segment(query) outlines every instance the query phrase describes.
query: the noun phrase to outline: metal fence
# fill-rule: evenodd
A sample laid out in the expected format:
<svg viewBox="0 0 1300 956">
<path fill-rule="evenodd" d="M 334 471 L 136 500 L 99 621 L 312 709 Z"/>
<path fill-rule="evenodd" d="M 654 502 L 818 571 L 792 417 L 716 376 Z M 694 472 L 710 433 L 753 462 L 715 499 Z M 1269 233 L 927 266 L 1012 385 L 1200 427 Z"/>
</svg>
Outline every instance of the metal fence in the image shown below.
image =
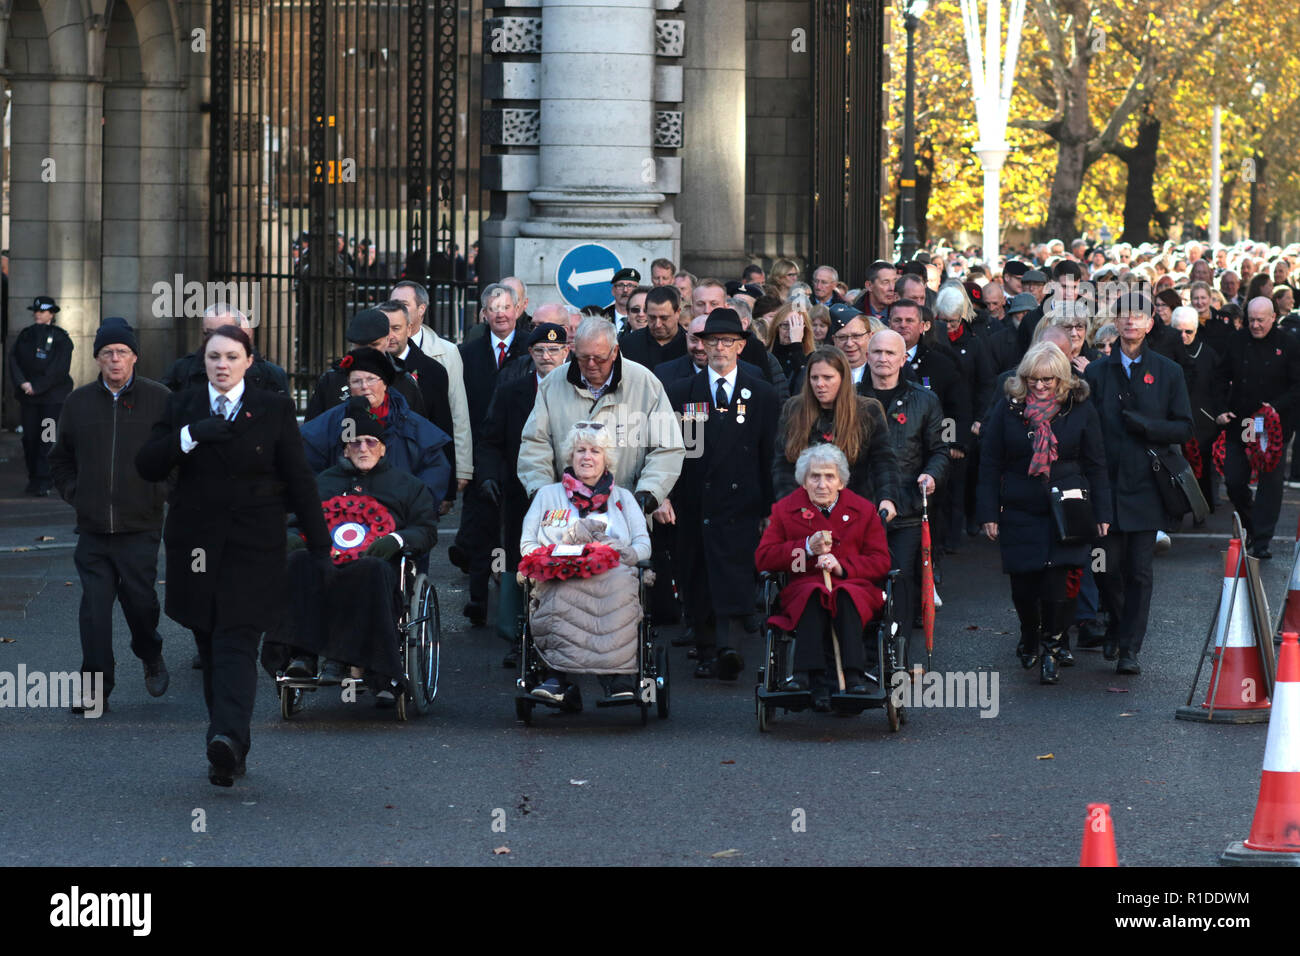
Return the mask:
<svg viewBox="0 0 1300 956">
<path fill-rule="evenodd" d="M 468 257 L 486 208 L 479 183 L 480 42 L 483 0 L 213 0 L 210 186 L 210 277 L 215 282 L 234 283 L 252 302 L 259 350 L 288 370 L 300 403 L 319 374 L 348 347 L 343 334 L 351 314 L 383 299 L 394 282 L 407 277 L 428 286 L 432 303 L 424 322 L 454 340 L 474 321 L 477 293 Z"/>
</svg>

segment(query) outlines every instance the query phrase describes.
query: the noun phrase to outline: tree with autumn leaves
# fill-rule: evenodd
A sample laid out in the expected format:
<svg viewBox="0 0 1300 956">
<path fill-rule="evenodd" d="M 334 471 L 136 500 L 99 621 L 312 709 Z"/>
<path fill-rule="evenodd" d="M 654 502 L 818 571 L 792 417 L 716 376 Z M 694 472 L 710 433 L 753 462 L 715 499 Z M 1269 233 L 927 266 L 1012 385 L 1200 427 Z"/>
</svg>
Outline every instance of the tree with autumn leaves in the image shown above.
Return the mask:
<svg viewBox="0 0 1300 956">
<path fill-rule="evenodd" d="M 1262 0 L 1171 0 L 1158 6 L 1109 0 L 1029 0 L 1010 114 L 1009 142 L 1013 148 L 1002 173 L 1002 229 L 1065 239 L 1103 229 L 1134 243 L 1206 228 L 1209 218 L 1211 115 L 1217 101 L 1223 114 L 1221 219 L 1224 239 L 1238 233 L 1279 242 L 1283 224 L 1300 216 L 1300 83 L 1300 15 Z M 978 137 L 958 0 L 938 0 L 924 17 L 916 37 L 917 73 L 918 215 L 925 238 L 978 232 L 982 211 L 982 176 L 970 148 Z M 900 179 L 905 41 L 902 0 L 895 0 L 889 118 L 891 182 Z"/>
</svg>

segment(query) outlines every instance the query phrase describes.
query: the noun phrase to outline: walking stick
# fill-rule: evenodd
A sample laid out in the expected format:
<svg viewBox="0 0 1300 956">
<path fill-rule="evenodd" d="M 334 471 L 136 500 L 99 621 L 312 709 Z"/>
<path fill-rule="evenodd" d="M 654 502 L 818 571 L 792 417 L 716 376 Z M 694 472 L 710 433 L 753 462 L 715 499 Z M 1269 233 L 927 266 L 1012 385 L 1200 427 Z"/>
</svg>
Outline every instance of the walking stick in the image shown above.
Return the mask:
<svg viewBox="0 0 1300 956">
<path fill-rule="evenodd" d="M 839 692 L 844 693 L 846 686 L 842 664 L 841 656 L 835 629 L 834 621 L 832 616 L 831 629 L 831 635 Z M 832 579 L 829 569 L 823 568 L 823 580 L 829 594 L 833 597 Z M 824 531 L 823 534 L 831 535 Z M 832 601 L 832 608 L 835 606 Z"/>
<path fill-rule="evenodd" d="M 931 670 L 934 641 L 934 625 L 935 615 L 931 533 L 928 518 L 928 497 L 922 485 L 922 496 L 923 510 L 921 532 L 921 557 L 922 567 L 921 598 L 922 620 L 927 658 L 926 670 Z M 905 613 L 910 613 L 910 609 L 906 609 Z"/>
</svg>

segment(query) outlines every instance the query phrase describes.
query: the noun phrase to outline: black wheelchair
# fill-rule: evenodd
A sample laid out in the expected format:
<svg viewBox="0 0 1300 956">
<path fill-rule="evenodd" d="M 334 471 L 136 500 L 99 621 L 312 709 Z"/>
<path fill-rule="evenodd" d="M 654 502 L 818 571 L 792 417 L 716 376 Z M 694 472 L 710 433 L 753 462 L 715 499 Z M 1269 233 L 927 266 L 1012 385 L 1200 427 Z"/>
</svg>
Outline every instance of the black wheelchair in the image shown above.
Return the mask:
<svg viewBox="0 0 1300 956">
<path fill-rule="evenodd" d="M 900 572 L 896 569 L 889 572 L 884 587 L 884 603 L 879 613 L 864 627 L 863 640 L 867 642 L 869 663 L 874 658 L 874 667 L 869 666 L 867 677 L 876 686 L 869 694 L 853 695 L 833 690 L 830 696 L 832 713 L 856 715 L 867 709 L 885 708 L 890 730 L 896 732 L 906 720 L 906 708 L 896 703 L 892 689 L 897 680 L 909 679 L 905 665 L 907 649 L 901 646 L 905 639 L 897 633 L 893 604 L 894 582 Z M 769 732 L 778 710 L 799 712 L 811 707 L 812 694 L 810 690 L 788 691 L 780 689 L 793 672 L 795 635 L 775 627 L 766 621 L 779 609 L 779 595 L 786 582 L 785 573 L 760 572 L 764 611 L 764 656 L 760 664 L 755 696 L 759 732 Z M 870 652 L 874 642 L 874 657 Z"/>
<path fill-rule="evenodd" d="M 634 705 L 639 708 L 641 724 L 647 724 L 651 705 L 655 706 L 659 718 L 666 719 L 669 715 L 669 663 L 665 645 L 660 642 L 648 612 L 646 573 L 652 569 L 650 560 L 637 563 L 638 595 L 643 614 L 638 625 L 638 666 L 635 697 L 624 700 L 596 702 L 599 707 Z M 531 726 L 534 706 L 541 705 L 565 712 L 579 712 L 582 708 L 581 696 L 576 686 L 563 702 L 556 702 L 533 696 L 531 692 L 540 683 L 547 668 L 533 639 L 530 621 L 526 620 L 520 636 L 519 673 L 516 681 L 515 716 L 527 726 Z M 529 607 L 534 583 L 525 578 L 525 608 Z"/>
<path fill-rule="evenodd" d="M 436 588 L 417 567 L 418 558 L 403 553 L 398 566 L 398 590 L 394 597 L 398 615 L 396 640 L 406 682 L 406 691 L 395 695 L 394 708 L 397 720 L 403 722 L 429 711 L 438 689 L 441 635 L 440 610 Z M 319 678 L 288 677 L 281 670 L 275 678 L 280 701 L 281 717 L 287 721 L 305 708 L 305 694 L 326 687 L 341 685 L 336 681 L 323 681 Z M 363 679 L 348 677 L 341 686 L 357 695 L 367 690 Z"/>
</svg>

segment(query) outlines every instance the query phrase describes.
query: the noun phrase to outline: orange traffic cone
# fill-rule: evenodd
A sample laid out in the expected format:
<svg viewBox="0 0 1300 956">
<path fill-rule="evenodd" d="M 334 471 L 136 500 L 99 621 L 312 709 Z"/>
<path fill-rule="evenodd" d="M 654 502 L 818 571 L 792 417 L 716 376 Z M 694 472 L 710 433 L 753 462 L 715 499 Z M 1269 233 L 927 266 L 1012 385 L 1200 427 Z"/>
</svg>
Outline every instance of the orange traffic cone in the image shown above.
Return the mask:
<svg viewBox="0 0 1300 956">
<path fill-rule="evenodd" d="M 1212 671 L 1204 700 L 1198 708 L 1190 705 L 1191 698 L 1195 691 L 1195 680 L 1187 704 L 1176 711 L 1176 718 L 1235 723 L 1263 722 L 1269 720 L 1270 706 L 1268 695 L 1269 684 L 1255 632 L 1255 619 L 1250 588 L 1245 578 L 1241 541 L 1234 537 L 1229 543 L 1220 603 L 1213 627 L 1214 646 Z"/>
<path fill-rule="evenodd" d="M 1269 725 L 1257 806 L 1248 839 L 1230 844 L 1220 858 L 1220 862 L 1237 865 L 1300 865 L 1300 649 L 1295 632 L 1284 633 L 1274 690 L 1274 713 Z"/>
<path fill-rule="evenodd" d="M 1118 867 L 1116 847 L 1113 830 L 1113 822 L 1108 804 L 1094 803 L 1088 805 L 1079 866 L 1084 867 Z"/>
<path fill-rule="evenodd" d="M 1293 557 L 1293 564 L 1279 628 L 1279 634 L 1287 632 L 1300 632 L 1300 525 L 1298 525 L 1296 546 Z"/>
</svg>

